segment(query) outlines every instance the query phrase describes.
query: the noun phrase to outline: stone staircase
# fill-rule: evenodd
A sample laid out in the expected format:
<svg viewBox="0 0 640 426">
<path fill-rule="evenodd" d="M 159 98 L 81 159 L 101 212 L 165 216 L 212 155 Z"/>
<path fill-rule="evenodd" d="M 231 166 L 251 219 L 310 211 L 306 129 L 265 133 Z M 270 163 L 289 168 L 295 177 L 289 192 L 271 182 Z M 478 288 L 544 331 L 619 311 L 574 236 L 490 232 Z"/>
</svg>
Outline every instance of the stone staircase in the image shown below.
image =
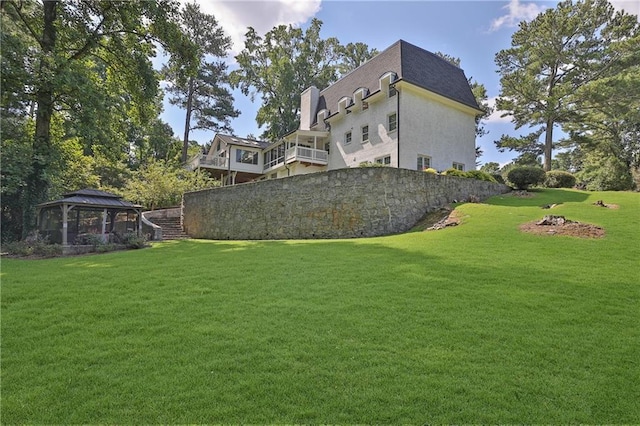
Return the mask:
<svg viewBox="0 0 640 426">
<path fill-rule="evenodd" d="M 158 217 L 156 218 L 150 218 L 150 222 L 151 221 L 162 228 L 162 240 L 168 240 L 185 239 L 189 238 L 182 228 L 180 221 L 180 217 Z"/>
</svg>

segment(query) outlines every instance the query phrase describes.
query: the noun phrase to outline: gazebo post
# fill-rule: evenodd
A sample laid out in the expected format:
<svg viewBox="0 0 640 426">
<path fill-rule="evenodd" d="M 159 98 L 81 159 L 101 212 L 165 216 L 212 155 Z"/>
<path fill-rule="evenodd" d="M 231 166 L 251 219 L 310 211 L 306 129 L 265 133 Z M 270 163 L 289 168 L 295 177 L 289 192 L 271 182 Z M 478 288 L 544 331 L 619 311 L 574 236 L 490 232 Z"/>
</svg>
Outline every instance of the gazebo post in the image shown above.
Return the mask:
<svg viewBox="0 0 640 426">
<path fill-rule="evenodd" d="M 68 229 L 68 215 L 67 204 L 62 204 L 62 217 L 63 221 L 62 226 L 62 242 L 63 246 L 69 245 L 68 244 L 68 237 L 67 233 Z"/>
<path fill-rule="evenodd" d="M 138 234 L 137 235 L 138 237 L 142 237 L 143 234 L 142 229 L 142 209 L 136 209 L 137 215 Z"/>
<path fill-rule="evenodd" d="M 106 230 L 107 212 L 107 208 L 103 209 L 102 217 L 102 221 L 101 236 L 104 242 L 107 242 L 106 235 Z"/>
</svg>

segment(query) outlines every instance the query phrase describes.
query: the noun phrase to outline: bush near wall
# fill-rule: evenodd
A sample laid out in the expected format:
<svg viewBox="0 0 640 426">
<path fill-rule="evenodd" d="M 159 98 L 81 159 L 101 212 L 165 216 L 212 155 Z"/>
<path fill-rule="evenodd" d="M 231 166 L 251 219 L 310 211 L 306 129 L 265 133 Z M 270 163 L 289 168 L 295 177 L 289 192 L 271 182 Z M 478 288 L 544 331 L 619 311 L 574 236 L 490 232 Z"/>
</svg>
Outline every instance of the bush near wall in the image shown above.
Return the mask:
<svg viewBox="0 0 640 426">
<path fill-rule="evenodd" d="M 559 170 L 547 171 L 545 177 L 544 186 L 550 188 L 571 188 L 575 186 L 576 182 L 576 177 L 572 174 L 568 172 Z"/>
<path fill-rule="evenodd" d="M 533 166 L 520 166 L 512 169 L 508 172 L 507 177 L 508 183 L 514 185 L 517 189 L 526 190 L 531 186 L 543 183 L 545 178 L 545 173 L 542 168 Z"/>
<path fill-rule="evenodd" d="M 483 181 L 491 182 L 495 183 L 499 183 L 491 174 L 478 170 L 472 170 L 466 172 L 466 177 Z"/>
</svg>

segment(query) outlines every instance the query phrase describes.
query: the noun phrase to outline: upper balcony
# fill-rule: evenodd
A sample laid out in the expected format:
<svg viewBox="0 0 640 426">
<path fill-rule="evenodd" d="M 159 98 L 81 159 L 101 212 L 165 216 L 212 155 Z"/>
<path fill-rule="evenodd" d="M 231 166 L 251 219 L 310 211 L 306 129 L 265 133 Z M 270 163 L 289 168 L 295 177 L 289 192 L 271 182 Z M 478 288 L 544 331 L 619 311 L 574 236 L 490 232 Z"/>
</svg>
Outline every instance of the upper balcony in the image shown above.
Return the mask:
<svg viewBox="0 0 640 426">
<path fill-rule="evenodd" d="M 199 154 L 191 159 L 187 164 L 187 169 L 194 170 L 200 168 L 227 170 L 229 165 L 228 158 L 224 157 L 213 157 L 206 154 Z"/>
<path fill-rule="evenodd" d="M 293 146 L 286 150 L 286 162 L 289 163 L 297 161 L 305 163 L 308 163 L 320 165 L 328 165 L 328 153 L 326 150 L 322 150 L 310 148 L 303 146 Z"/>
</svg>

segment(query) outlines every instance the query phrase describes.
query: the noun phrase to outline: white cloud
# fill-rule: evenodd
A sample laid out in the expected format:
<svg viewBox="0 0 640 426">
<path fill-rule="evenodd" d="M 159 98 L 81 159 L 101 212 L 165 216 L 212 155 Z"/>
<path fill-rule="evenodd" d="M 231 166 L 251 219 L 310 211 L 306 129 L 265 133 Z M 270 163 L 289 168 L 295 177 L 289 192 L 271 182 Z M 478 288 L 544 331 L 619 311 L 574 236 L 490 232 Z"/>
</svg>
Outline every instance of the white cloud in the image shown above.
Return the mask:
<svg viewBox="0 0 640 426">
<path fill-rule="evenodd" d="M 507 115 L 504 117 L 500 116 L 506 113 L 504 111 L 496 109 L 496 101 L 497 97 L 492 97 L 487 99 L 487 103 L 488 103 L 490 107 L 494 109 L 493 113 L 485 119 L 489 123 L 509 123 L 512 119 L 512 115 Z"/>
<path fill-rule="evenodd" d="M 489 32 L 496 31 L 503 27 L 516 27 L 520 21 L 528 21 L 532 20 L 540 13 L 544 11 L 546 7 L 533 3 L 522 3 L 518 0 L 510 0 L 510 2 L 502 8 L 508 10 L 508 14 L 499 17 L 493 20 Z"/>
<path fill-rule="evenodd" d="M 274 27 L 281 24 L 298 26 L 304 23 L 320 11 L 321 0 L 271 0 L 267 1 L 221 0 L 197 0 L 203 12 L 214 15 L 226 33 L 232 40 L 232 55 L 239 53 L 244 47 L 245 35 L 249 26 L 253 27 L 261 36 Z M 193 0 L 180 0 L 182 4 Z"/>
<path fill-rule="evenodd" d="M 636 0 L 609 0 L 613 7 L 617 10 L 623 10 L 627 13 L 632 15 L 636 15 L 636 16 L 640 23 L 640 1 Z"/>
</svg>

